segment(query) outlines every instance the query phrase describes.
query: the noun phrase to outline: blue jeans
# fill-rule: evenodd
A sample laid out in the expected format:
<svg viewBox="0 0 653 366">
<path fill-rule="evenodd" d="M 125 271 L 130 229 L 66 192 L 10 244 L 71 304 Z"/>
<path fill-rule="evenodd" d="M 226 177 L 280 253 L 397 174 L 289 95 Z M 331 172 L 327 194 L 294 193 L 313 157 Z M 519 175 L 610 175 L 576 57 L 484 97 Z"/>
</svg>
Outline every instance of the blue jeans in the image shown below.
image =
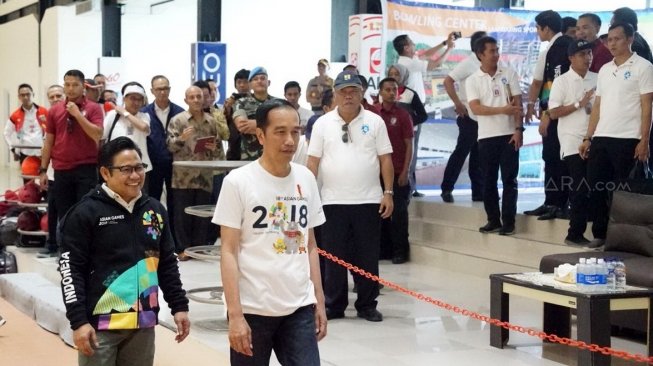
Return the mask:
<svg viewBox="0 0 653 366">
<path fill-rule="evenodd" d="M 268 366 L 273 349 L 280 364 L 286 366 L 320 366 L 320 361 L 315 330 L 316 328 L 314 314 L 315 308 L 313 304 L 299 308 L 292 314 L 279 317 L 273 317 L 248 314 L 244 315 L 252 333 L 253 356 L 247 356 L 230 349 L 230 361 L 232 366 Z"/>
</svg>

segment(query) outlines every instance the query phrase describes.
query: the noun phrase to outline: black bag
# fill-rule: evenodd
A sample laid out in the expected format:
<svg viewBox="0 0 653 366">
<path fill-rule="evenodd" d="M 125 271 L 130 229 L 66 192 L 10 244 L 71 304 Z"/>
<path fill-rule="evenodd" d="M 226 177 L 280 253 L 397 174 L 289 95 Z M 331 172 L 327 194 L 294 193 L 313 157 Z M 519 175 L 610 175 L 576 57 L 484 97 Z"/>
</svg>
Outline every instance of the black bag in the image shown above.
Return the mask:
<svg viewBox="0 0 653 366">
<path fill-rule="evenodd" d="M 634 166 L 625 182 L 623 182 L 620 188 L 625 191 L 647 195 L 653 195 L 653 174 L 649 168 L 648 161 L 642 162 L 637 159 Z"/>
<path fill-rule="evenodd" d="M 46 243 L 46 236 L 42 235 L 38 235 L 20 234 L 19 239 L 16 245 L 17 247 L 32 248 L 40 247 L 44 247 Z"/>
<path fill-rule="evenodd" d="M 0 250 L 4 249 L 4 247 L 11 245 L 16 245 L 18 241 L 17 220 L 14 216 L 13 218 L 7 218 L 3 219 L 0 223 Z"/>
<path fill-rule="evenodd" d="M 17 264 L 15 254 L 2 250 L 0 253 L 0 274 L 11 273 L 17 273 Z"/>
</svg>

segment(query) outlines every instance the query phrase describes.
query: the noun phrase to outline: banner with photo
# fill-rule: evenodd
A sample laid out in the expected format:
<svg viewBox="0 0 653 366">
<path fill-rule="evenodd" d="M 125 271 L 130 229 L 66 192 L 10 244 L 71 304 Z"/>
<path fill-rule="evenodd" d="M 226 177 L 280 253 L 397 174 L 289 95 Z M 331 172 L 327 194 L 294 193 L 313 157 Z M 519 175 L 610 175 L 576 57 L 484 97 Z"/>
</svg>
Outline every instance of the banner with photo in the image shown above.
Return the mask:
<svg viewBox="0 0 653 366">
<path fill-rule="evenodd" d="M 418 55 L 428 49 L 444 41 L 451 32 L 458 31 L 462 34 L 454 49 L 448 53 L 441 67 L 423 75 L 426 94 L 425 106 L 430 118 L 423 126 L 418 150 L 417 181 L 419 189 L 439 189 L 448 159 L 456 144 L 458 132 L 454 107 L 443 86 L 444 79 L 457 64 L 471 55 L 470 36 L 481 29 L 497 40 L 501 55 L 501 62 L 514 68 L 521 77 L 522 95 L 526 96 L 539 53 L 548 45 L 539 41 L 534 18 L 540 11 L 470 8 L 400 0 L 382 1 L 383 9 L 382 65 L 383 77 L 388 66 L 396 63 L 398 56 L 391 42 L 396 36 L 407 34 L 415 42 Z M 536 122 L 527 127 L 524 137 L 524 146 L 520 151 L 519 187 L 543 187 L 543 162 L 541 158 L 541 141 Z M 639 32 L 648 39 L 647 35 L 653 35 L 653 11 L 637 11 Z M 602 24 L 600 35 L 607 32 L 613 12 L 595 12 L 601 18 Z M 457 189 L 470 187 L 466 164 L 456 184 Z M 584 12 L 563 12 L 559 14 L 576 18 Z"/>
</svg>

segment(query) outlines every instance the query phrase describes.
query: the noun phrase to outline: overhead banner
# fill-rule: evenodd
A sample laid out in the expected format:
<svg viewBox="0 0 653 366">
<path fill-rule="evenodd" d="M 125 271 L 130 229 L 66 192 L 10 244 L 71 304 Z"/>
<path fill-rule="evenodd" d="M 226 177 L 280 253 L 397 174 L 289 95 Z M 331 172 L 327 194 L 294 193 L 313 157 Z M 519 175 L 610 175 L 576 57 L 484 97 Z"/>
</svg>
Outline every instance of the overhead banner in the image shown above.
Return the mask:
<svg viewBox="0 0 653 366">
<path fill-rule="evenodd" d="M 191 44 L 191 84 L 198 80 L 204 80 L 211 79 L 216 82 L 217 89 L 216 102 L 221 105 L 224 103 L 226 94 L 226 44 L 217 42 L 199 42 Z"/>
<path fill-rule="evenodd" d="M 454 49 L 448 53 L 441 67 L 423 75 L 426 94 L 425 106 L 430 118 L 423 126 L 418 149 L 417 184 L 423 189 L 439 189 L 448 159 L 456 144 L 458 129 L 455 123 L 456 117 L 453 103 L 447 95 L 443 85 L 444 79 L 457 64 L 471 55 L 470 37 L 474 32 L 484 30 L 490 36 L 497 39 L 502 62 L 514 68 L 521 77 L 522 95 L 526 95 L 540 51 L 546 48 L 548 42 L 541 43 L 537 34 L 535 18 L 540 11 L 470 8 L 399 0 L 382 1 L 384 19 L 382 57 L 383 76 L 389 65 L 396 63 L 398 56 L 391 41 L 397 36 L 407 34 L 415 43 L 418 56 L 429 48 L 443 42 L 452 31 L 460 31 L 463 37 L 457 40 Z M 543 186 L 543 162 L 541 158 L 541 140 L 536 127 L 527 127 L 524 137 L 524 146 L 520 151 L 520 162 L 519 179 L 520 187 L 531 186 Z M 644 36 L 653 35 L 653 11 L 638 11 L 638 29 Z M 602 20 L 601 34 L 606 33 L 612 16 L 612 12 L 595 12 Z M 456 188 L 470 188 L 466 165 L 460 175 Z M 583 12 L 559 12 L 562 17 L 568 16 L 576 18 Z"/>
</svg>

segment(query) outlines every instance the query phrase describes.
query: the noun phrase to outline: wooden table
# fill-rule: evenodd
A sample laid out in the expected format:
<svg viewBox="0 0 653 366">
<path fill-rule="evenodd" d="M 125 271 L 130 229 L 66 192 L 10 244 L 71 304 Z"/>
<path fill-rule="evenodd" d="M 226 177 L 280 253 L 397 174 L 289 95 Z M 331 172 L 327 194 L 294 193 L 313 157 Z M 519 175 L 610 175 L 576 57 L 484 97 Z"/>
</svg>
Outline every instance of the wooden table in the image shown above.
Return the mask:
<svg viewBox="0 0 653 366">
<path fill-rule="evenodd" d="M 541 282 L 521 279 L 519 274 L 491 274 L 490 278 L 491 284 L 491 317 L 503 321 L 509 321 L 509 296 L 514 295 L 541 301 L 545 304 L 543 324 L 544 332 L 553 333 L 561 337 L 570 337 L 571 331 L 571 309 L 576 309 L 578 340 L 603 346 L 610 346 L 611 329 L 610 318 L 610 311 L 617 311 L 643 309 L 648 310 L 647 352 L 649 356 L 653 354 L 653 349 L 651 339 L 653 324 L 651 313 L 651 302 L 653 298 L 653 289 L 648 288 L 628 287 L 627 291 L 615 292 L 588 292 L 579 290 L 576 286 L 551 286 Z M 599 352 L 593 352 L 586 350 L 578 350 L 578 366 L 609 366 L 612 358 Z M 502 349 L 508 340 L 509 330 L 492 325 L 490 332 L 490 345 Z M 553 276 L 550 274 L 540 274 L 540 276 Z M 532 278 L 538 278 L 535 273 Z"/>
</svg>

